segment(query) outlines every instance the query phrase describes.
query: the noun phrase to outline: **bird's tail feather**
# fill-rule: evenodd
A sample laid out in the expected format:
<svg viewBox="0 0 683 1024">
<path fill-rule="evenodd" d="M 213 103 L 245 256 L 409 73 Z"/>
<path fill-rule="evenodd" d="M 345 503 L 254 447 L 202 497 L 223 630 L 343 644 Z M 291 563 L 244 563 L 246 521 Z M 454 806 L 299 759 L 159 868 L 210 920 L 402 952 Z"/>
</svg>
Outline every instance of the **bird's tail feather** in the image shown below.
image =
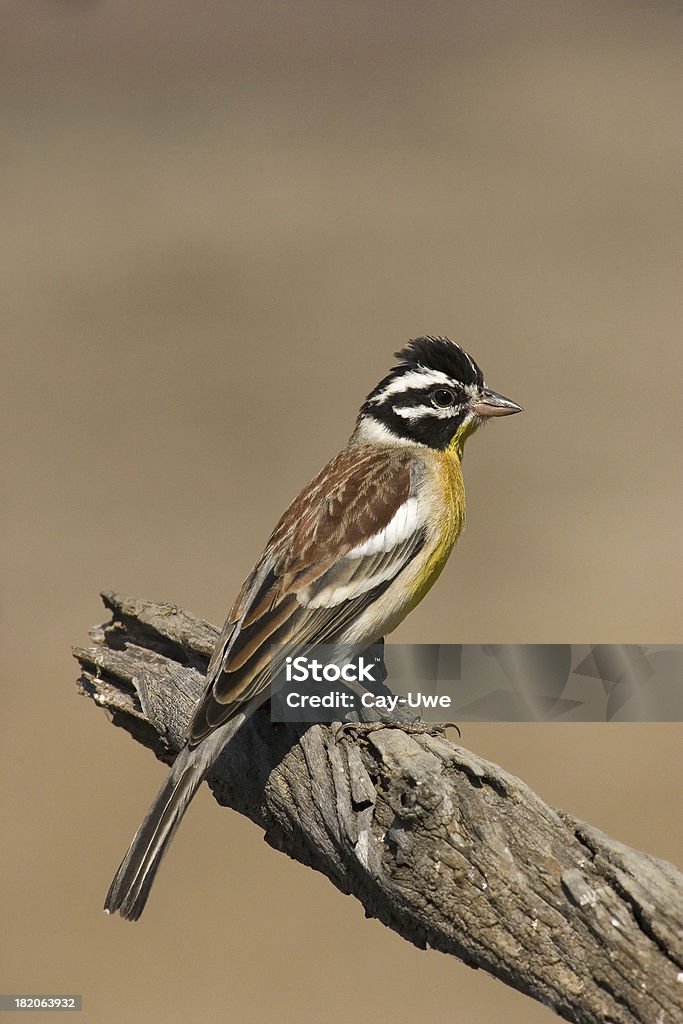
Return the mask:
<svg viewBox="0 0 683 1024">
<path fill-rule="evenodd" d="M 214 731 L 195 748 L 185 747 L 179 754 L 168 776 L 136 834 L 111 884 L 103 908 L 109 913 L 118 912 L 126 919 L 137 920 L 144 909 L 151 887 L 164 854 L 190 802 L 208 771 L 222 749 L 243 722 L 245 715 L 240 715 Z"/>
</svg>

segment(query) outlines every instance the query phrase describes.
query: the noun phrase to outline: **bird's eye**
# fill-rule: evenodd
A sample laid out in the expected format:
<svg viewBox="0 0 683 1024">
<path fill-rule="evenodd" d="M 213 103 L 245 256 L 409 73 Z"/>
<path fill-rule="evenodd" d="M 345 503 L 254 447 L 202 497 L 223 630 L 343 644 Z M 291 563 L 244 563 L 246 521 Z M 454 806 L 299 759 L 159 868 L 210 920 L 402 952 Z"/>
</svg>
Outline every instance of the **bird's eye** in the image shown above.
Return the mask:
<svg viewBox="0 0 683 1024">
<path fill-rule="evenodd" d="M 445 408 L 454 404 L 455 402 L 455 396 L 453 391 L 447 388 L 439 388 L 434 390 L 431 396 L 432 404 L 438 408 Z"/>
</svg>

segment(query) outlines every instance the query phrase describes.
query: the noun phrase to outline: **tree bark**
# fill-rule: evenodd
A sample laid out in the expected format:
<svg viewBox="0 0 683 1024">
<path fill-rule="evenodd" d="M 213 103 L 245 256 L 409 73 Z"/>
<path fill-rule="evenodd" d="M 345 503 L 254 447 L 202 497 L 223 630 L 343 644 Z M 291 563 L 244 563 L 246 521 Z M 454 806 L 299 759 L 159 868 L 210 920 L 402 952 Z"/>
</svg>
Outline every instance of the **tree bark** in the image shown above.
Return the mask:
<svg viewBox="0 0 683 1024">
<path fill-rule="evenodd" d="M 668 863 L 629 848 L 567 814 L 549 807 L 523 783 L 496 765 L 448 741 L 438 726 L 415 729 L 364 726 L 340 737 L 331 726 L 271 725 L 267 704 L 242 728 L 220 757 L 208 780 L 218 802 L 248 816 L 262 827 L 269 844 L 326 875 L 342 892 L 353 894 L 371 915 L 420 948 L 432 947 L 481 968 L 578 1024 L 675 1024 L 683 1020 L 683 877 Z M 73 651 L 82 666 L 79 689 L 108 711 L 111 719 L 169 764 L 180 748 L 218 631 L 177 607 L 103 593 L 112 620 L 91 632 L 93 646 Z"/>
</svg>

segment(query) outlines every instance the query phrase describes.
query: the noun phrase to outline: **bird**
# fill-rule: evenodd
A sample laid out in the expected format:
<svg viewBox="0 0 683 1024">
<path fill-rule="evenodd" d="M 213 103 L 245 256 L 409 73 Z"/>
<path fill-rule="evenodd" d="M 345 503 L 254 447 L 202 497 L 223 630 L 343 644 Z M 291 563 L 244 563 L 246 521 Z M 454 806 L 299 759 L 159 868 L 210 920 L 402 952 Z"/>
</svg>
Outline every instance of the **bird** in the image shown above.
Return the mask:
<svg viewBox="0 0 683 1024">
<path fill-rule="evenodd" d="M 219 754 L 254 711 L 271 695 L 271 645 L 349 644 L 371 646 L 391 632 L 422 599 L 441 573 L 465 523 L 465 494 L 461 465 L 465 441 L 487 419 L 521 412 L 523 407 L 487 387 L 481 370 L 472 357 L 456 343 L 444 336 L 421 336 L 410 341 L 395 354 L 396 363 L 364 400 L 348 443 L 301 491 L 278 521 L 264 549 L 233 604 L 209 662 L 205 687 L 191 719 L 184 745 L 135 836 L 109 888 L 104 910 L 134 921 L 141 915 L 163 856 L 191 800 Z"/>
</svg>

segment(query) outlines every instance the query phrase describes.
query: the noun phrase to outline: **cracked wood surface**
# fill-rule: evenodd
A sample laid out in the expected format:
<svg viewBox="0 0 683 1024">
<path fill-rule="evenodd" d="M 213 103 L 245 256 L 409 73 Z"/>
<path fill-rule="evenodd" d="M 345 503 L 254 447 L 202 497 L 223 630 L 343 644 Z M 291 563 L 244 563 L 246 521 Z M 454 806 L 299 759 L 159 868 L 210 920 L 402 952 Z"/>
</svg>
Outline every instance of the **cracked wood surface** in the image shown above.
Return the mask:
<svg viewBox="0 0 683 1024">
<path fill-rule="evenodd" d="M 419 947 L 432 947 L 488 972 L 579 1024 L 681 1024 L 683 1015 L 683 877 L 671 864 L 627 847 L 590 826 L 545 804 L 528 786 L 499 767 L 448 741 L 436 725 L 421 731 L 364 727 L 337 740 L 332 726 L 271 725 L 267 704 L 241 729 L 215 765 L 208 781 L 219 803 L 233 808 L 260 824 L 270 845 L 325 874 L 340 890 L 358 897 L 367 912 Z M 112 621 L 91 631 L 92 646 L 73 650 L 82 667 L 79 690 L 107 710 L 113 721 L 169 764 L 181 746 L 218 630 L 175 606 L 103 594 Z"/>
</svg>

